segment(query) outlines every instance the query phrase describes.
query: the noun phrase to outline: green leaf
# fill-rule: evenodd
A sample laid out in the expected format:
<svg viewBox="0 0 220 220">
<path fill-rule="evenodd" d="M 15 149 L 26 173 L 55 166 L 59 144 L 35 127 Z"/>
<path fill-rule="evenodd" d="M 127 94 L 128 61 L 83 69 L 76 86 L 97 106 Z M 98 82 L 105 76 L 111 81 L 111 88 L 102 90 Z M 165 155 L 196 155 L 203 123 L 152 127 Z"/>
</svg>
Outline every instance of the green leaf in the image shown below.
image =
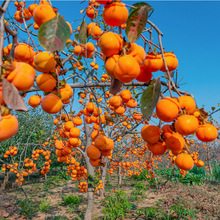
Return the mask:
<svg viewBox="0 0 220 220">
<path fill-rule="evenodd" d="M 66 42 L 70 35 L 70 29 L 69 27 L 63 18 L 62 19 L 58 13 L 57 16 L 50 20 L 46 22 L 41 25 L 38 34 L 38 40 L 40 44 L 43 48 L 49 52 L 60 51 L 62 51 L 64 48 Z"/>
<path fill-rule="evenodd" d="M 74 35 L 74 38 L 77 42 L 79 39 L 79 33 L 77 33 Z"/>
<path fill-rule="evenodd" d="M 154 109 L 155 108 L 159 98 L 161 89 L 161 84 L 160 79 L 156 79 L 158 80 L 152 81 L 152 83 L 147 87 L 146 91 L 145 89 L 141 98 L 140 103 L 141 111 L 145 118 L 149 118 L 152 114 Z"/>
<path fill-rule="evenodd" d="M 68 52 L 73 53 L 74 49 L 69 49 Z"/>
<path fill-rule="evenodd" d="M 88 35 L 87 30 L 87 24 L 83 18 L 83 22 L 82 22 L 78 36 L 79 40 L 82 44 L 85 44 L 87 40 Z"/>
<path fill-rule="evenodd" d="M 30 24 L 28 24 L 27 27 L 28 28 L 32 26 L 34 24 L 32 23 Z"/>
<path fill-rule="evenodd" d="M 99 179 L 95 179 L 94 182 L 94 184 L 98 184 L 99 183 Z"/>
<path fill-rule="evenodd" d="M 125 31 L 129 41 L 131 43 L 135 42 L 137 40 L 144 29 L 146 25 L 147 20 L 149 16 L 148 17 L 149 13 L 151 15 L 153 11 L 153 9 L 149 4 L 142 2 L 132 5 L 136 8 L 131 8 L 129 12 L 129 16 L 127 21 L 127 25 Z"/>
</svg>

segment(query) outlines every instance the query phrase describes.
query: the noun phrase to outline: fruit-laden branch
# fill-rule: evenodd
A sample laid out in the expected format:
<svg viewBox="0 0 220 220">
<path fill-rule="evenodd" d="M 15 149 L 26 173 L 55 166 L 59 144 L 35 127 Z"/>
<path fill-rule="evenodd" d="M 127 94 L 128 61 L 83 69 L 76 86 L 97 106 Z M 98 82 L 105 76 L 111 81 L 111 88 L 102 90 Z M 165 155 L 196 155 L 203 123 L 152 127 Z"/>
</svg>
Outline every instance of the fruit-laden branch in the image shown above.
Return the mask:
<svg viewBox="0 0 220 220">
<path fill-rule="evenodd" d="M 100 83 L 95 82 L 93 83 L 82 83 L 70 84 L 68 85 L 72 88 L 80 88 L 97 87 L 104 87 L 111 86 L 111 82 L 98 82 Z M 145 83 L 143 82 L 131 82 L 129 83 L 125 83 L 122 85 L 127 86 L 149 86 L 150 84 L 150 82 Z M 23 92 L 22 94 L 36 91 L 40 91 L 38 87 L 35 86 L 33 87 L 27 91 Z M 192 96 L 192 94 L 185 91 L 179 90 L 178 88 L 178 91 L 180 94 L 185 94 L 191 96 Z M 164 86 L 168 87 L 167 83 L 162 81 L 161 80 L 161 84 Z M 174 90 L 173 88 L 171 89 L 175 91 L 177 90 L 176 87 Z"/>
</svg>

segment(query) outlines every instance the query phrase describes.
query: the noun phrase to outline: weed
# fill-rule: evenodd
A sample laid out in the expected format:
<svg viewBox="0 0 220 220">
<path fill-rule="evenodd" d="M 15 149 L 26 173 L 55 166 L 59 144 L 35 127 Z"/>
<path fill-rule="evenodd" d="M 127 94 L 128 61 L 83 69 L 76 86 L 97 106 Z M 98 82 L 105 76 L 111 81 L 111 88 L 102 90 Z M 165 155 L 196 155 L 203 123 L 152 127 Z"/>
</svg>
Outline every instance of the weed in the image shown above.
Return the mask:
<svg viewBox="0 0 220 220">
<path fill-rule="evenodd" d="M 62 200 L 63 205 L 65 205 L 70 206 L 75 208 L 77 206 L 81 203 L 81 198 L 77 196 L 71 195 L 67 195 L 63 197 Z"/>
<path fill-rule="evenodd" d="M 158 211 L 162 209 L 161 208 L 155 207 L 151 206 L 153 207 L 148 207 L 139 209 L 136 211 L 136 215 L 137 214 L 140 216 L 144 216 L 146 220 L 147 219 L 155 219 L 161 212 Z"/>
<path fill-rule="evenodd" d="M 19 208 L 20 214 L 25 216 L 29 219 L 31 219 L 33 215 L 37 213 L 38 209 L 39 206 L 31 200 L 30 199 L 26 199 L 17 203 L 19 203 Z"/>
<path fill-rule="evenodd" d="M 126 217 L 128 212 L 136 208 L 136 206 L 128 201 L 127 196 L 127 195 L 124 191 L 120 190 L 119 190 L 114 193 L 116 194 L 103 200 L 104 205 L 105 207 L 103 210 L 104 215 L 104 219 L 109 219 L 114 220 L 118 218 L 122 218 Z"/>
<path fill-rule="evenodd" d="M 50 202 L 47 202 L 47 198 L 43 199 L 45 200 L 41 200 L 41 202 L 39 206 L 39 210 L 43 212 L 48 212 L 48 210 L 50 206 Z"/>
</svg>

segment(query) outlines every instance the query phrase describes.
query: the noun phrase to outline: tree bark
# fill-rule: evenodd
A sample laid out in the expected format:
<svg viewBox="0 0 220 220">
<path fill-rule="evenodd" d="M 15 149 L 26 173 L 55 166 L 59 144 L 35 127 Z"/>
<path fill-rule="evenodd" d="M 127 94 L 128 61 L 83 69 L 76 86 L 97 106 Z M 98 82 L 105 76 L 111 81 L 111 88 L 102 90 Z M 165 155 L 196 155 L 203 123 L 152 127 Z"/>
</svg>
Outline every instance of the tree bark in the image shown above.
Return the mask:
<svg viewBox="0 0 220 220">
<path fill-rule="evenodd" d="M 119 166 L 118 171 L 118 187 L 120 187 L 122 183 L 122 179 L 121 170 L 121 166 Z"/>
<path fill-rule="evenodd" d="M 88 186 L 87 197 L 87 205 L 86 212 L 84 218 L 84 220 L 92 220 L 93 211 L 94 207 L 94 189 L 93 185 L 94 179 L 94 170 L 92 166 L 89 161 L 89 159 L 86 154 L 85 157 L 85 161 L 86 161 L 88 177 L 87 182 Z"/>
</svg>

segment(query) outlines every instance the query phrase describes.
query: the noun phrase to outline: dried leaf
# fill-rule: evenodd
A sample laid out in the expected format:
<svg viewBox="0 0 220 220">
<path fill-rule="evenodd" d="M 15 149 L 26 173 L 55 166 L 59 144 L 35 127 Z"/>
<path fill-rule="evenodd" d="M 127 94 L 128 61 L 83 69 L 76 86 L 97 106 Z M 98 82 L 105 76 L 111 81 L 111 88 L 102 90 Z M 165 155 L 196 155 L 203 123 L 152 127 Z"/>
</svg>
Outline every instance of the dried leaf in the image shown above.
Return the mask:
<svg viewBox="0 0 220 220">
<path fill-rule="evenodd" d="M 118 92 L 123 88 L 123 83 L 117 79 L 113 79 L 111 80 L 110 93 L 114 95 Z"/>
<path fill-rule="evenodd" d="M 13 110 L 26 111 L 28 111 L 28 109 L 25 104 L 19 93 L 17 89 L 14 85 L 9 82 L 3 77 L 2 79 L 3 97 L 4 100 L 6 104 L 10 106 Z"/>
</svg>

